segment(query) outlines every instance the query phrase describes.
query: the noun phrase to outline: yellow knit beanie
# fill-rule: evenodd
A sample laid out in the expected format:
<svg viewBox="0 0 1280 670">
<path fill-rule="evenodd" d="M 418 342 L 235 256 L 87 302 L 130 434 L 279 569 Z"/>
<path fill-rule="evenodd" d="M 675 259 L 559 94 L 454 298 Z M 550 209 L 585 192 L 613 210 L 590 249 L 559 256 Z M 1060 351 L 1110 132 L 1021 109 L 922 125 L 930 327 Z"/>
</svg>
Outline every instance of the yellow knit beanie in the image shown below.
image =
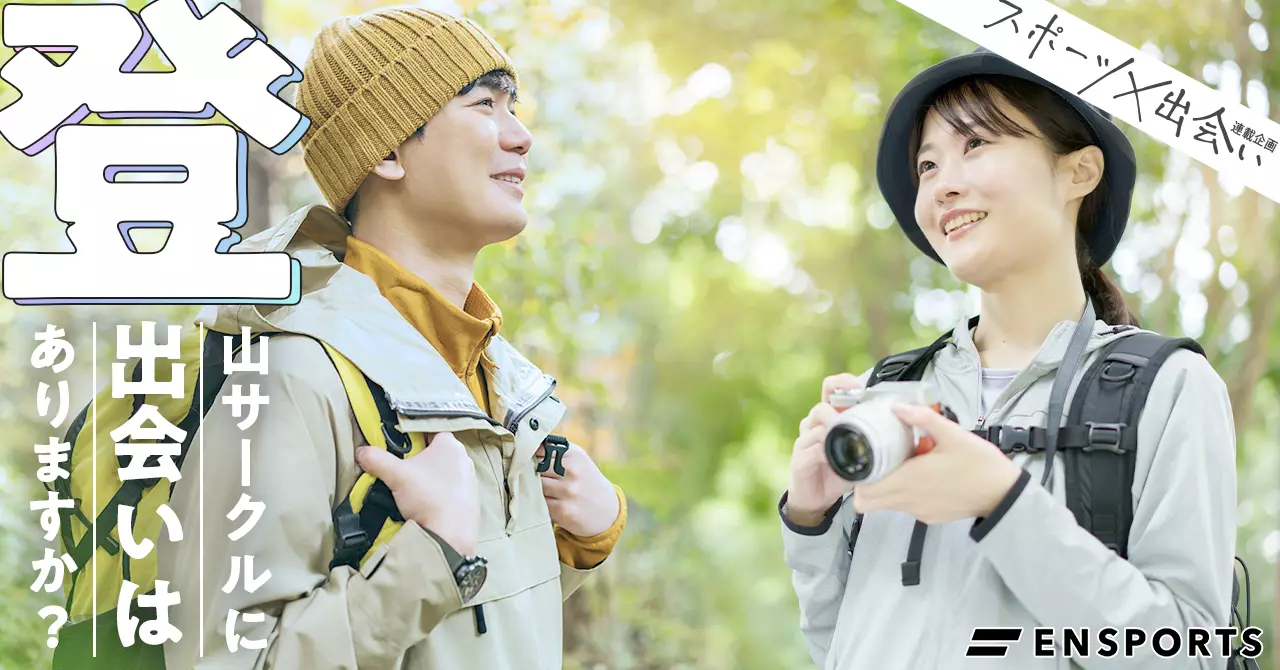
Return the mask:
<svg viewBox="0 0 1280 670">
<path fill-rule="evenodd" d="M 322 26 L 303 70 L 303 79 L 297 89 L 295 107 L 312 122 L 302 141 L 305 164 L 328 202 L 340 215 L 371 169 L 413 133 L 470 82 L 492 70 L 506 70 L 514 79 L 517 73 L 503 49 L 473 21 L 414 6 L 398 6 L 331 20 Z"/>
</svg>

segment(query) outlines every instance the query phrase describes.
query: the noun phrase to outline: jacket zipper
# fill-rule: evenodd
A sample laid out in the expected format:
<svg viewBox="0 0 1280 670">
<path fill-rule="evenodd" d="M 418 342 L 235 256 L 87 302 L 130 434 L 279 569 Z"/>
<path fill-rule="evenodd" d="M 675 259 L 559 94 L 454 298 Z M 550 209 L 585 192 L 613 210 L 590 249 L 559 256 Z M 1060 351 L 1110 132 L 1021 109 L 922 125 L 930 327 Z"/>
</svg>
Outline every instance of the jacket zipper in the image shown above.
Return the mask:
<svg viewBox="0 0 1280 670">
<path fill-rule="evenodd" d="M 510 433 L 516 434 L 520 424 L 529 413 L 552 394 L 556 386 L 556 380 L 552 379 L 545 390 L 535 399 L 523 407 L 512 416 L 512 420 L 505 426 Z M 511 520 L 510 507 L 511 493 L 509 483 L 508 473 L 502 471 L 501 475 L 505 495 L 503 501 L 503 506 L 507 523 Z"/>
<path fill-rule="evenodd" d="M 978 417 L 977 428 L 984 428 L 987 420 L 997 413 L 996 409 L 1002 409 L 1009 404 L 1009 398 L 1016 393 L 1020 393 L 1029 388 L 1044 375 L 1040 365 L 1033 362 L 1021 371 L 1010 384 L 1005 387 L 997 397 L 990 408 L 984 413 L 979 412 Z M 982 383 L 981 367 L 979 364 L 978 396 L 980 408 L 981 405 Z M 1028 381 L 1024 378 L 1030 372 L 1035 376 Z M 1033 371 L 1033 367 L 1038 369 Z M 1020 377 L 1024 381 L 1019 381 Z"/>
<path fill-rule="evenodd" d="M 516 433 L 520 423 L 530 412 L 551 395 L 556 387 L 557 383 L 555 379 L 551 379 L 546 389 L 533 401 L 524 406 L 513 418 L 506 427 L 512 434 Z"/>
<path fill-rule="evenodd" d="M 983 390 L 982 367 L 980 357 L 974 356 L 979 359 L 977 362 L 977 378 L 975 403 L 978 416 L 976 428 L 980 429 L 984 427 L 986 417 L 986 413 L 982 412 L 982 394 Z"/>
<path fill-rule="evenodd" d="M 501 423 L 489 416 L 480 412 L 474 412 L 466 410 L 417 410 L 402 408 L 394 408 L 399 412 L 405 416 L 411 418 L 434 418 L 438 417 L 443 418 L 472 418 L 486 421 L 492 425 L 501 427 Z"/>
</svg>

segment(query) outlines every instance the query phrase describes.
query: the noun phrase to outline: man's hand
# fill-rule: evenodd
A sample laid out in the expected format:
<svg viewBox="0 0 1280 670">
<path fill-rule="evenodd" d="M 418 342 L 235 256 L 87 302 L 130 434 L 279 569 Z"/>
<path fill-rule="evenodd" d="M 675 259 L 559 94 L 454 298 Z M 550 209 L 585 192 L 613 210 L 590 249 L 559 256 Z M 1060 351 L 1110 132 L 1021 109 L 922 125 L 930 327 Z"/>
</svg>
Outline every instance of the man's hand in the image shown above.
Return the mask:
<svg viewBox="0 0 1280 670">
<path fill-rule="evenodd" d="M 542 487 L 552 521 L 571 534 L 580 537 L 590 537 L 602 533 L 610 528 L 617 519 L 621 508 L 614 488 L 585 451 L 580 446 L 570 443 L 568 451 L 560 457 L 565 474 L 560 477 L 552 467 L 541 473 Z M 545 447 L 540 446 L 534 455 L 540 460 L 545 458 Z"/>
<path fill-rule="evenodd" d="M 362 446 L 356 450 L 356 461 L 365 471 L 385 482 L 392 492 L 401 515 L 443 538 L 453 549 L 466 556 L 474 555 L 479 536 L 480 503 L 474 465 L 464 446 L 450 433 L 438 433 L 430 440 L 426 449 L 414 456 L 403 460 L 379 448 Z"/>
</svg>

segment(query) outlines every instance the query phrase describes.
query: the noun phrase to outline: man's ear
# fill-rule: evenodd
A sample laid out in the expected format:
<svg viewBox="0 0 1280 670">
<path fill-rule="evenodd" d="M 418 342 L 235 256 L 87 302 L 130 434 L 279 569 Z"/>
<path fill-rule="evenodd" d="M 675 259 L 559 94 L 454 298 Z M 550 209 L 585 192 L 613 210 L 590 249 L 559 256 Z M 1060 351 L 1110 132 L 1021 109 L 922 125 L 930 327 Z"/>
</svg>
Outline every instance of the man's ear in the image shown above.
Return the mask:
<svg viewBox="0 0 1280 670">
<path fill-rule="evenodd" d="M 1105 165 L 1104 157 L 1100 148 L 1094 144 L 1076 151 L 1063 158 L 1065 162 L 1064 169 L 1060 173 L 1068 178 L 1068 199 L 1083 198 L 1093 192 L 1101 181 Z"/>
<path fill-rule="evenodd" d="M 382 178 L 389 180 L 398 180 L 404 177 L 405 171 L 396 151 L 392 151 L 381 161 L 373 167 L 372 172 Z"/>
</svg>

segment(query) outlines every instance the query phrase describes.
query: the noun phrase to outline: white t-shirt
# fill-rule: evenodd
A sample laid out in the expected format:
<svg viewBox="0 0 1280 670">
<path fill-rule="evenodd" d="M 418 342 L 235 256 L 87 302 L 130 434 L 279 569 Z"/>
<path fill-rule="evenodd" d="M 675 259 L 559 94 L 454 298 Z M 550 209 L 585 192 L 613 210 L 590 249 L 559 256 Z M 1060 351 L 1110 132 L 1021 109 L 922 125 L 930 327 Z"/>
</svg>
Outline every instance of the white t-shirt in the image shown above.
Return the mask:
<svg viewBox="0 0 1280 670">
<path fill-rule="evenodd" d="M 984 417 L 1008 384 L 1016 377 L 1020 370 L 982 368 L 982 387 L 980 412 Z"/>
</svg>

